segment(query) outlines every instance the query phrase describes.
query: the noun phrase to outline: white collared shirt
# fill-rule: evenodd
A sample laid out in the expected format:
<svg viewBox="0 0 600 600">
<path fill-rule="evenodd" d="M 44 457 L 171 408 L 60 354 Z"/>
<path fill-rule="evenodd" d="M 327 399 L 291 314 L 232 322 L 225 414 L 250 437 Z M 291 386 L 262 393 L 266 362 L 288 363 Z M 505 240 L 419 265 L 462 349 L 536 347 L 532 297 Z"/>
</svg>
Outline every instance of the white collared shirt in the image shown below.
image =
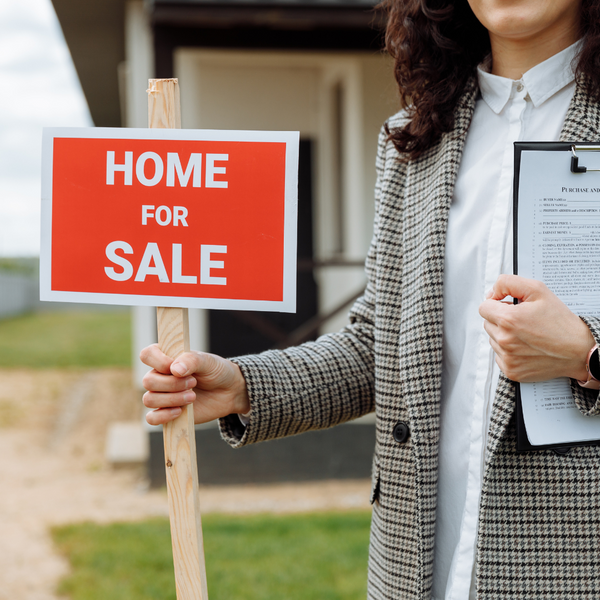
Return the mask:
<svg viewBox="0 0 600 600">
<path fill-rule="evenodd" d="M 499 372 L 478 308 L 500 274 L 512 272 L 512 193 L 514 150 L 513 141 L 549 141 L 558 139 L 575 86 L 571 62 L 582 46 L 580 41 L 528 71 L 517 81 L 496 76 L 478 68 L 480 93 L 467 137 L 450 210 L 447 236 L 444 281 L 444 332 L 438 494 L 433 589 L 433 600 L 476 600 L 474 572 L 479 504 L 489 423 Z"/>
</svg>

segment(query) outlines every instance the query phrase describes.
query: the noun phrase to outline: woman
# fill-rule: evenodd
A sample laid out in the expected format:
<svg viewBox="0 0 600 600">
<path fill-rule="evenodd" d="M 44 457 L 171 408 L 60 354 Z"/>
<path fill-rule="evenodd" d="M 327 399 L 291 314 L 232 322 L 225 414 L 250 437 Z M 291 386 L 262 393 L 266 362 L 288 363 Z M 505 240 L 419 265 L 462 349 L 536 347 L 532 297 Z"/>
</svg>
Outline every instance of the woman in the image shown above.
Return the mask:
<svg viewBox="0 0 600 600">
<path fill-rule="evenodd" d="M 350 313 L 346 329 L 297 348 L 227 361 L 207 354 L 189 353 L 174 362 L 153 346 L 142 351 L 142 360 L 154 369 L 145 379 L 149 423 L 161 424 L 180 415 L 180 406 L 193 402 L 197 423 L 220 417 L 223 436 L 233 447 L 334 425 L 376 410 L 377 436 L 373 473 L 373 514 L 369 567 L 369 598 L 397 600 L 596 598 L 600 589 L 600 450 L 595 447 L 574 448 L 566 455 L 548 451 L 517 454 L 515 447 L 515 381 L 538 381 L 560 376 L 572 377 L 574 398 L 583 413 L 600 413 L 597 390 L 579 388 L 575 380 L 585 380 L 588 350 L 600 341 L 600 319 L 575 315 L 542 284 L 511 275 L 511 229 L 512 143 L 518 139 L 599 141 L 600 53 L 600 6 L 591 0 L 473 0 L 444 4 L 430 0 L 388 0 L 389 21 L 386 45 L 396 61 L 396 77 L 407 109 L 390 119 L 380 137 L 374 237 L 366 264 L 369 285 Z M 521 299 L 519 306 L 499 302 L 509 295 Z"/>
</svg>

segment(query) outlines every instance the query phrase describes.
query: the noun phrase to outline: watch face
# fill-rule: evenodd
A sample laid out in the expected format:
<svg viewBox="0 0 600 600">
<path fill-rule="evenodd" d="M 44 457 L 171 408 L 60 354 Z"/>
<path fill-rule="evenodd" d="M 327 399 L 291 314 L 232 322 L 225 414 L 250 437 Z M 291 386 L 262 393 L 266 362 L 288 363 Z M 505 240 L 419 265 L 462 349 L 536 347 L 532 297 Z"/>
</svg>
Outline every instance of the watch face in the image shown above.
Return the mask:
<svg viewBox="0 0 600 600">
<path fill-rule="evenodd" d="M 593 378 L 600 381 L 600 367 L 599 350 L 600 349 L 596 348 L 590 357 L 589 362 L 589 366 L 590 372 Z"/>
</svg>

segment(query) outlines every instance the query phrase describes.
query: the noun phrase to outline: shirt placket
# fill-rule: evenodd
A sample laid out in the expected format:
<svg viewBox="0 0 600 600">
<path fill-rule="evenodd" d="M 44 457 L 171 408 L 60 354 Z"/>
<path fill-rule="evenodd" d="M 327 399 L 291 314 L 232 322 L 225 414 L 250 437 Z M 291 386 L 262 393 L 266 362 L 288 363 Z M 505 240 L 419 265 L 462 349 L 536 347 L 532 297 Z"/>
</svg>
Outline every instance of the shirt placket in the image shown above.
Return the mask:
<svg viewBox="0 0 600 600">
<path fill-rule="evenodd" d="M 482 326 L 477 342 L 475 390 L 469 451 L 469 464 L 465 508 L 462 521 L 456 559 L 454 563 L 454 572 L 451 576 L 451 588 L 446 600 L 467 600 L 470 592 L 476 543 L 481 485 L 488 422 L 487 418 L 495 389 L 491 391 L 492 369 L 494 358 L 487 334 Z M 491 289 L 501 271 L 506 237 L 510 229 L 509 217 L 511 213 L 511 207 L 514 158 L 513 142 L 519 139 L 522 133 L 523 117 L 526 106 L 524 86 L 521 82 L 514 82 L 510 101 L 505 108 L 508 122 L 507 133 L 500 174 L 494 198 L 495 205 L 487 247 L 484 286 L 482 293 L 482 301 L 486 292 Z M 488 201 L 482 197 L 481 202 Z"/>
</svg>

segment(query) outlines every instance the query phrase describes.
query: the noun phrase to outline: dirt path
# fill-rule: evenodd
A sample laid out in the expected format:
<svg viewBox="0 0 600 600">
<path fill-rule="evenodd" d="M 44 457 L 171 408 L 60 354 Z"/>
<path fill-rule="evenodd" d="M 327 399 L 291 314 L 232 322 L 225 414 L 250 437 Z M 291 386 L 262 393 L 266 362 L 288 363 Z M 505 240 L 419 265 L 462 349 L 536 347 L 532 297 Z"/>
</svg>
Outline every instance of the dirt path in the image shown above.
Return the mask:
<svg viewBox="0 0 600 600">
<path fill-rule="evenodd" d="M 100 522 L 141 519 L 150 516 L 169 515 L 165 491 L 148 491 L 143 472 L 134 469 L 113 471 L 104 462 L 104 444 L 107 427 L 111 421 L 140 419 L 139 394 L 130 388 L 130 371 L 123 369 L 81 370 L 0 370 L 0 575 L 0 600 L 58 600 L 53 590 L 70 566 L 54 550 L 48 529 L 54 525 L 90 520 Z M 369 481 L 349 481 L 270 486 L 208 487 L 201 489 L 202 512 L 289 512 L 332 509 L 368 508 Z"/>
</svg>

